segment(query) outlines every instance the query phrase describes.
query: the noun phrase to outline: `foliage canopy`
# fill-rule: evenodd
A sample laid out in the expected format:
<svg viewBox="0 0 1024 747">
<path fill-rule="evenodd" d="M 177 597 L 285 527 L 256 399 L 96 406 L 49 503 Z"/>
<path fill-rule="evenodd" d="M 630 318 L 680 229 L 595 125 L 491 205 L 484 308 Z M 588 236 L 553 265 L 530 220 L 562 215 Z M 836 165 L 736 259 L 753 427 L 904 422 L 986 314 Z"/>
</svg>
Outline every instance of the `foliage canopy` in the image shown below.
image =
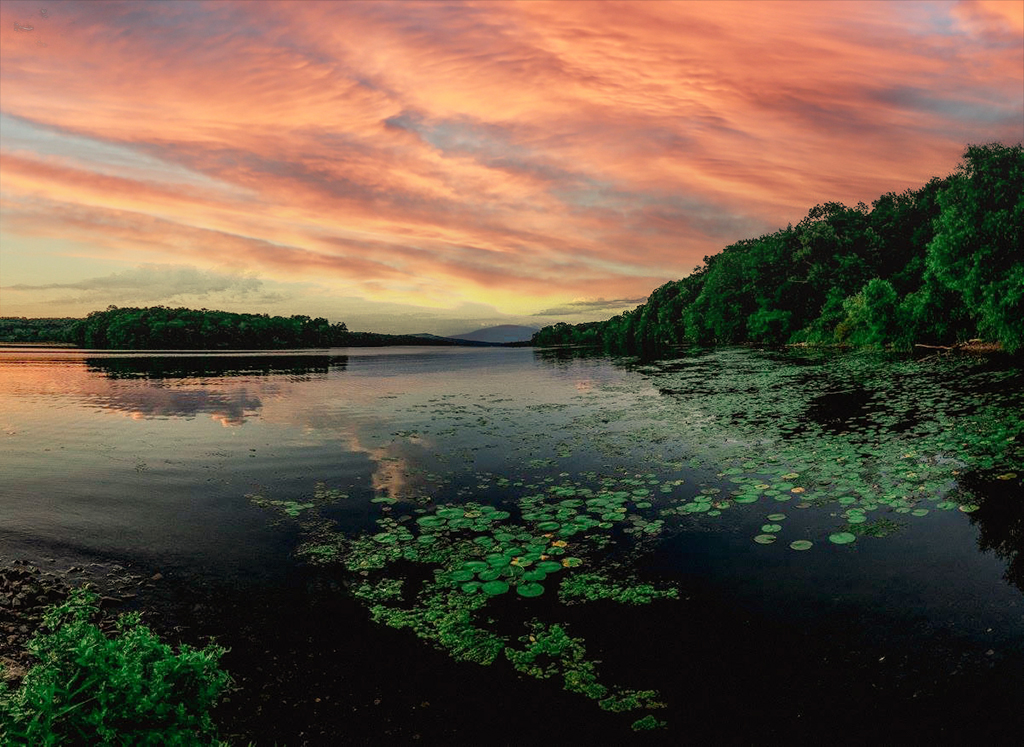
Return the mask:
<svg viewBox="0 0 1024 747">
<path fill-rule="evenodd" d="M 816 205 L 799 224 L 727 246 L 683 279 L 672 281 L 653 291 L 645 304 L 603 322 L 548 325 L 533 336 L 534 345 L 597 344 L 614 351 L 647 352 L 678 343 L 844 343 L 905 349 L 916 343 L 947 344 L 979 337 L 998 342 L 1010 353 L 1024 348 L 1024 146 L 968 145 L 957 172 L 944 179 L 934 178 L 918 190 L 884 194 L 869 207 L 862 203 L 852 208 L 833 202 Z"/>
</svg>

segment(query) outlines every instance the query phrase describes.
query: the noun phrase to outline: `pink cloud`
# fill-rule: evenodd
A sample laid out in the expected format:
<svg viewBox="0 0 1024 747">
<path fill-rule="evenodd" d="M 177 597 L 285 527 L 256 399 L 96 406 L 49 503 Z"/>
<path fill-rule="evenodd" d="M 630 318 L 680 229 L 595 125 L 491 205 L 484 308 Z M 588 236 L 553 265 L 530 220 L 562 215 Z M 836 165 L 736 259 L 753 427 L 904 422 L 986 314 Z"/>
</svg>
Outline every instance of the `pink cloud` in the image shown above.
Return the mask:
<svg viewBox="0 0 1024 747">
<path fill-rule="evenodd" d="M 12 27 L 37 4 L 5 1 L 0 11 L 3 112 L 58 138 L 72 134 L 157 158 L 212 180 L 210 188 L 94 171 L 51 154 L 5 150 L 3 187 L 8 225 L 25 234 L 92 236 L 99 254 L 176 256 L 258 268 L 272 276 L 338 283 L 365 295 L 456 301 L 498 295 L 538 309 L 576 297 L 640 297 L 730 242 L 796 221 L 816 202 L 869 200 L 952 171 L 965 143 L 1023 139 L 1024 23 L 1008 3 L 978 1 L 959 3 L 762 2 L 174 3 L 62 2 L 33 33 L 45 48 Z M 49 226 L 19 198 L 81 206 Z"/>
</svg>

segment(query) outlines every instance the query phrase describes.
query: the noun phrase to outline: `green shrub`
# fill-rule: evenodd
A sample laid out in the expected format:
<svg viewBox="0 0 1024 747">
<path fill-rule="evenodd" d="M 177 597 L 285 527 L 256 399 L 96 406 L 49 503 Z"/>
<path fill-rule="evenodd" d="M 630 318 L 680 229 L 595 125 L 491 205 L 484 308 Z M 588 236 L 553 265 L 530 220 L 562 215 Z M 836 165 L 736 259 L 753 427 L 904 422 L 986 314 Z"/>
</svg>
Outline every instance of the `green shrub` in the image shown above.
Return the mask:
<svg viewBox="0 0 1024 747">
<path fill-rule="evenodd" d="M 0 743 L 42 745 L 72 744 L 97 745 L 194 745 L 217 743 L 210 710 L 232 680 L 218 665 L 225 649 L 211 644 L 200 651 L 184 644 L 177 655 L 147 627 L 140 624 L 139 613 L 124 614 L 117 623 L 117 633 L 109 637 L 90 621 L 98 612 L 97 594 L 79 588 L 63 603 L 50 608 L 44 616 L 44 628 L 28 643 L 28 649 L 40 662 L 30 670 L 16 692 L 0 685 Z"/>
</svg>

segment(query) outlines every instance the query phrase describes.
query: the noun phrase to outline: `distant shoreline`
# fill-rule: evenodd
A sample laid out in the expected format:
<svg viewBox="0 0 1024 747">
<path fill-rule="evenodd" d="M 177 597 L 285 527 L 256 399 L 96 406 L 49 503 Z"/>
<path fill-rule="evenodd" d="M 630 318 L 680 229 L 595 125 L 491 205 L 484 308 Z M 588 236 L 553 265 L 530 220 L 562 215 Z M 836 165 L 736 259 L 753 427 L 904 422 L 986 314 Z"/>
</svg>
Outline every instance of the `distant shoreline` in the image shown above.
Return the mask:
<svg viewBox="0 0 1024 747">
<path fill-rule="evenodd" d="M 0 342 L 0 347 L 31 348 L 51 348 L 74 349 L 81 349 L 72 343 L 64 342 Z"/>
<path fill-rule="evenodd" d="M 166 349 L 172 350 L 193 349 L 213 350 L 320 349 L 335 347 L 430 346 L 495 346 L 531 344 L 534 328 L 517 325 L 499 325 L 449 337 L 427 333 L 399 334 L 351 331 L 344 322 L 330 323 L 326 318 L 295 315 L 289 317 L 199 309 L 156 307 L 122 307 L 110 306 L 104 311 L 95 311 L 82 318 L 46 318 L 0 317 L 0 344 L 28 345 L 42 347 L 75 347 L 87 349 L 143 350 Z"/>
<path fill-rule="evenodd" d="M 162 353 L 254 353 L 325 350 L 351 348 L 415 347 L 430 348 L 509 348 L 532 347 L 532 343 L 528 341 L 508 343 L 484 343 L 478 342 L 466 343 L 454 342 L 450 344 L 436 343 L 364 344 L 357 344 L 282 348 L 278 347 L 256 348 L 249 347 L 243 348 L 96 348 L 84 347 L 65 342 L 0 342 L 0 349 L 18 348 L 44 350 L 51 349 L 117 353 L 134 352 L 158 355 Z"/>
</svg>

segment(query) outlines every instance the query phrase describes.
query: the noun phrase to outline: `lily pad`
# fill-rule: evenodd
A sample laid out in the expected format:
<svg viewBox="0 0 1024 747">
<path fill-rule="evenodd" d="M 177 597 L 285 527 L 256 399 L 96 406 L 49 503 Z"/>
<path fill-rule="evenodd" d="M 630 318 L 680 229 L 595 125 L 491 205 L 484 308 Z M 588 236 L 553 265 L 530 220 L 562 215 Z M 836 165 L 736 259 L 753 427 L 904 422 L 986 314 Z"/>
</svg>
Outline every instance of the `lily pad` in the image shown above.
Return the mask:
<svg viewBox="0 0 1024 747">
<path fill-rule="evenodd" d="M 493 580 L 485 583 L 481 586 L 481 590 L 486 594 L 493 596 L 499 595 L 507 592 L 510 588 L 507 582 L 500 580 Z"/>
<path fill-rule="evenodd" d="M 790 548 L 799 551 L 803 551 L 809 549 L 813 546 L 813 542 L 806 540 L 797 540 L 790 543 Z"/>
<path fill-rule="evenodd" d="M 536 597 L 544 593 L 544 588 L 541 584 L 533 582 L 518 585 L 516 590 L 519 595 L 525 597 Z"/>
<path fill-rule="evenodd" d="M 753 538 L 756 543 L 763 544 L 771 544 L 777 540 L 777 536 L 774 534 L 759 534 Z"/>
<path fill-rule="evenodd" d="M 839 533 L 834 533 L 829 536 L 830 541 L 835 544 L 846 544 L 854 542 L 856 539 L 856 535 L 849 532 L 837 532 Z"/>
</svg>

